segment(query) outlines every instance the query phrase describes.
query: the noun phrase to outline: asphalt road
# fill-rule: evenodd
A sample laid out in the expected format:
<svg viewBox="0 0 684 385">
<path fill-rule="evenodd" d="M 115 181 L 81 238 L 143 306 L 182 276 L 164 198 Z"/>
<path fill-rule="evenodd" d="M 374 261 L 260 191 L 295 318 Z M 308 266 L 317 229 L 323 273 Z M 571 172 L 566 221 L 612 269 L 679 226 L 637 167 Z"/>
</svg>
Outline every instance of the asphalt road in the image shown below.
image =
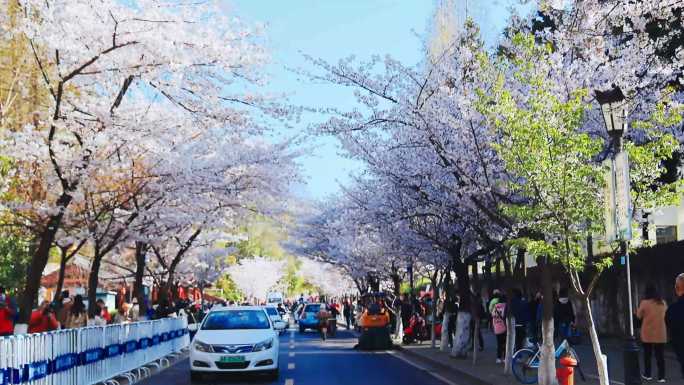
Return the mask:
<svg viewBox="0 0 684 385">
<path fill-rule="evenodd" d="M 250 375 L 211 376 L 198 383 L 215 385 L 232 384 L 326 385 L 460 385 L 453 382 L 445 382 L 436 374 L 419 365 L 413 364 L 396 352 L 362 352 L 352 349 L 358 340 L 348 331 L 339 331 L 336 337 L 322 342 L 317 333 L 308 332 L 303 335 L 292 330 L 281 336 L 280 351 L 280 378 L 276 381 L 270 381 L 259 375 Z M 146 385 L 181 385 L 194 384 L 190 379 L 188 358 L 139 384 Z"/>
</svg>

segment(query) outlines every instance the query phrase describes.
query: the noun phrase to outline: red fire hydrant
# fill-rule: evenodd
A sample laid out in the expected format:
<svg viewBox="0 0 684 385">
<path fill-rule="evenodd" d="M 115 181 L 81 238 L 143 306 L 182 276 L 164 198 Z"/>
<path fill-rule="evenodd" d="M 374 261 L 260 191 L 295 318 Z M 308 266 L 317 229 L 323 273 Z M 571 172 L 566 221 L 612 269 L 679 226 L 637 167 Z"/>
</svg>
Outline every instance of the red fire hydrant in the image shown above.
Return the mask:
<svg viewBox="0 0 684 385">
<path fill-rule="evenodd" d="M 557 374 L 557 378 L 559 381 L 559 385 L 574 385 L 574 369 L 577 365 L 577 361 L 570 356 L 571 355 L 566 355 L 560 359 L 560 365 L 561 367 L 556 370 Z"/>
</svg>

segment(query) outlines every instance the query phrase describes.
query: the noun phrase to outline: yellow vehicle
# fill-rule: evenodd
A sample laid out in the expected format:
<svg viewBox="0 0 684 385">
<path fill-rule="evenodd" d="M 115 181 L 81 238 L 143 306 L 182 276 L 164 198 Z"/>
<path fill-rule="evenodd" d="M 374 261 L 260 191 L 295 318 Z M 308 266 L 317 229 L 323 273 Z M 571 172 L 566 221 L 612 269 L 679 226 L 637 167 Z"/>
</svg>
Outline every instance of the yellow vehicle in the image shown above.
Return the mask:
<svg viewBox="0 0 684 385">
<path fill-rule="evenodd" d="M 363 350 L 385 350 L 392 347 L 389 328 L 390 321 L 389 312 L 385 307 L 383 301 L 384 297 L 384 293 L 376 293 L 369 296 L 366 300 L 367 305 L 359 320 L 359 325 L 361 332 L 357 348 Z"/>
<path fill-rule="evenodd" d="M 363 328 L 386 327 L 390 321 L 389 316 L 386 311 L 380 314 L 376 315 L 372 315 L 368 314 L 368 310 L 365 310 L 361 316 L 359 321 L 359 325 Z"/>
</svg>

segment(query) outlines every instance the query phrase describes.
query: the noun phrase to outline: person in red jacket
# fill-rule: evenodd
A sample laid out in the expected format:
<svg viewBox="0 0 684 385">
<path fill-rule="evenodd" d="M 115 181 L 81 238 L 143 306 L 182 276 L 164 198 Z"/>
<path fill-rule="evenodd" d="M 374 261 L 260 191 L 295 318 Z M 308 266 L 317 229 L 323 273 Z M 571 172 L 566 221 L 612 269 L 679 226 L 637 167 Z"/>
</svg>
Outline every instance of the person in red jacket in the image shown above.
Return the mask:
<svg viewBox="0 0 684 385">
<path fill-rule="evenodd" d="M 98 314 L 101 318 L 105 320 L 108 325 L 112 322 L 112 319 L 108 309 L 105 303 L 102 299 L 98 299 L 96 302 L 96 306 L 98 307 Z"/>
<path fill-rule="evenodd" d="M 11 301 L 8 295 L 7 295 L 4 287 L 0 286 L 0 337 L 5 336 L 12 335 L 14 330 L 14 324 L 13 320 L 16 312 L 12 305 Z"/>
<path fill-rule="evenodd" d="M 59 328 L 59 323 L 56 318 L 55 311 L 50 305 L 50 301 L 43 301 L 39 307 L 39 308 L 33 311 L 30 318 L 28 328 L 28 333 L 40 333 L 55 330 Z"/>
</svg>

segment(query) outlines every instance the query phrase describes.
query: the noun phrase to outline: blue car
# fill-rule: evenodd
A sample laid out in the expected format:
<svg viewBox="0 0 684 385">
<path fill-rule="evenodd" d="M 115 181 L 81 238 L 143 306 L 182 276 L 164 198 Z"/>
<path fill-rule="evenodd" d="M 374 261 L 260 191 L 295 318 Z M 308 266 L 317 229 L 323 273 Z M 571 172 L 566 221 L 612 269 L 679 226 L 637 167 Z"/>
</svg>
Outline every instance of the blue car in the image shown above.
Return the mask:
<svg viewBox="0 0 684 385">
<path fill-rule="evenodd" d="M 319 330 L 319 321 L 316 317 L 320 310 L 321 304 L 306 304 L 303 309 L 298 321 L 299 326 L 299 330 L 302 334 L 306 329 L 310 329 Z"/>
</svg>

